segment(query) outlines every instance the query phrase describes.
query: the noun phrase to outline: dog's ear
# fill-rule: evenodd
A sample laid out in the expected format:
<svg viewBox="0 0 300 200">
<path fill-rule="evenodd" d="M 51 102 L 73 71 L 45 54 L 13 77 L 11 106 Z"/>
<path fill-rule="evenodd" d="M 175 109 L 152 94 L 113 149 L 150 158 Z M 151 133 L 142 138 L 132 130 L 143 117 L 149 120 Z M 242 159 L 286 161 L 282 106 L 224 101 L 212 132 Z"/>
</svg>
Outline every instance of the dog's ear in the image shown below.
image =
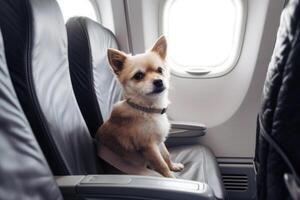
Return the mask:
<svg viewBox="0 0 300 200">
<path fill-rule="evenodd" d="M 115 49 L 110 48 L 107 50 L 108 60 L 114 72 L 118 75 L 120 71 L 122 71 L 124 67 L 124 63 L 127 57 L 127 55 L 125 53 Z"/>
<path fill-rule="evenodd" d="M 155 43 L 152 48 L 151 51 L 158 53 L 160 57 L 164 60 L 166 58 L 167 50 L 167 42 L 165 36 L 161 36 Z"/>
</svg>

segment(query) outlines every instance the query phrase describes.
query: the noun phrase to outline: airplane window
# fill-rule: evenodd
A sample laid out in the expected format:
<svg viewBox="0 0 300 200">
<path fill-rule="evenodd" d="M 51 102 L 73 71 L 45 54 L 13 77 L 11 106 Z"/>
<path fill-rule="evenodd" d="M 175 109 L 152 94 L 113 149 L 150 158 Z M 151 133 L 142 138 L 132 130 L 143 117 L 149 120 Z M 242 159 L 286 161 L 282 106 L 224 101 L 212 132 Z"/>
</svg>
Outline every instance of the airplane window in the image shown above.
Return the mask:
<svg viewBox="0 0 300 200">
<path fill-rule="evenodd" d="M 57 0 L 63 14 L 64 20 L 66 21 L 70 18 L 74 16 L 85 16 L 94 20 L 97 21 L 97 16 L 92 4 L 89 0 Z"/>
<path fill-rule="evenodd" d="M 166 5 L 164 12 L 164 16 L 163 33 L 167 36 L 169 47 L 169 54 L 168 59 L 172 66 L 174 71 L 182 75 L 186 74 L 192 76 L 198 75 L 215 76 L 229 71 L 235 64 L 238 58 L 242 39 L 245 14 L 244 8 L 242 0 L 169 0 Z"/>
</svg>

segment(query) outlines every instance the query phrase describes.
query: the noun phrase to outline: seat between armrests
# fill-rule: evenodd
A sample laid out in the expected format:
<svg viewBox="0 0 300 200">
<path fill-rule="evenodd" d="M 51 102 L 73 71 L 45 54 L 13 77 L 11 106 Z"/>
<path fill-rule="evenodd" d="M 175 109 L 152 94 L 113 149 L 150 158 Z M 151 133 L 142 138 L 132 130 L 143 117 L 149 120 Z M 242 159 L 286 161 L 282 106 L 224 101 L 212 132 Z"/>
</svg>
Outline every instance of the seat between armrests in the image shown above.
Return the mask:
<svg viewBox="0 0 300 200">
<path fill-rule="evenodd" d="M 118 199 L 165 199 L 163 200 L 179 199 L 200 200 L 215 199 L 211 188 L 207 184 L 198 182 L 185 180 L 156 177 L 143 176 L 125 175 L 89 175 L 85 176 L 59 176 L 55 177 L 58 184 L 65 199 L 74 199 L 81 198 L 86 199 L 91 198 L 99 199 L 103 198 Z"/>
<path fill-rule="evenodd" d="M 199 138 L 205 135 L 207 131 L 207 129 L 205 125 L 204 124 L 188 122 L 176 121 L 171 121 L 171 129 L 168 137 L 166 142 L 167 146 L 174 146 L 195 144 L 198 143 Z"/>
</svg>

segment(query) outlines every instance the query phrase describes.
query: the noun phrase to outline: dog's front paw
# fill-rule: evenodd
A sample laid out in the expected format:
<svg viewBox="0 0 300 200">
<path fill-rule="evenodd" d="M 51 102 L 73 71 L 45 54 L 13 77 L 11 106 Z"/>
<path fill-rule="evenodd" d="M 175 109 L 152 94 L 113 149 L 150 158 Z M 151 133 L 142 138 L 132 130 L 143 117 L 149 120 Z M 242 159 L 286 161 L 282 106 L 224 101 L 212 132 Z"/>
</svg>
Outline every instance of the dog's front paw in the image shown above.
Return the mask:
<svg viewBox="0 0 300 200">
<path fill-rule="evenodd" d="M 171 170 L 175 172 L 178 172 L 184 169 L 184 165 L 181 163 L 171 163 L 170 171 Z"/>
</svg>

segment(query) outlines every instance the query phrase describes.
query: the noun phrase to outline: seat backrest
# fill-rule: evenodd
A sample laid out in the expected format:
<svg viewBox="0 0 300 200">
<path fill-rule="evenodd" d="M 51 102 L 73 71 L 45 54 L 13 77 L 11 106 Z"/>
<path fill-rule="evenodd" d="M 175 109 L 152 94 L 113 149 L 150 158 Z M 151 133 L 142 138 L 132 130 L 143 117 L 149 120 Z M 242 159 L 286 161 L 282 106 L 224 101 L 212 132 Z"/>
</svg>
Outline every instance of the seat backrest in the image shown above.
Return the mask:
<svg viewBox="0 0 300 200">
<path fill-rule="evenodd" d="M 257 183 L 258 199 L 288 199 L 288 192 L 284 182 L 283 175 L 291 170 L 279 152 L 284 152 L 298 175 L 300 175 L 300 152 L 299 148 L 300 134 L 300 14 L 300 0 L 289 0 L 285 8 L 282 13 L 275 46 L 268 70 L 263 92 L 262 106 L 257 130 L 256 163 L 258 170 Z M 281 151 L 275 148 L 274 141 L 279 144 Z"/>
<path fill-rule="evenodd" d="M 98 23 L 85 17 L 74 17 L 69 20 L 66 25 L 67 29 L 69 50 L 69 57 L 71 77 L 74 91 L 82 113 L 93 137 L 103 121 L 109 117 L 113 104 L 121 98 L 121 88 L 112 71 L 109 66 L 107 55 L 107 48 L 118 48 L 116 39 L 113 33 Z"/>
<path fill-rule="evenodd" d="M 28 122 L 18 101 L 14 90 L 11 81 L 6 64 L 2 36 L 0 31 L 0 113 L 0 156 L 1 160 L 0 165 L 0 175 L 1 179 L 0 184 L 0 199 L 13 199 L 17 200 L 22 199 L 62 199 L 60 192 L 39 146 L 36 141 Z"/>
<path fill-rule="evenodd" d="M 80 174 L 94 174 L 100 172 L 99 164 L 99 160 L 96 154 L 95 143 L 91 137 L 81 114 L 72 88 L 69 71 L 67 45 L 67 36 L 64 21 L 58 5 L 55 0 L 15 0 L 13 1 L 0 1 L 0 24 L 3 34 L 8 67 L 16 93 L 27 118 L 52 170 L 55 175 Z"/>
</svg>

